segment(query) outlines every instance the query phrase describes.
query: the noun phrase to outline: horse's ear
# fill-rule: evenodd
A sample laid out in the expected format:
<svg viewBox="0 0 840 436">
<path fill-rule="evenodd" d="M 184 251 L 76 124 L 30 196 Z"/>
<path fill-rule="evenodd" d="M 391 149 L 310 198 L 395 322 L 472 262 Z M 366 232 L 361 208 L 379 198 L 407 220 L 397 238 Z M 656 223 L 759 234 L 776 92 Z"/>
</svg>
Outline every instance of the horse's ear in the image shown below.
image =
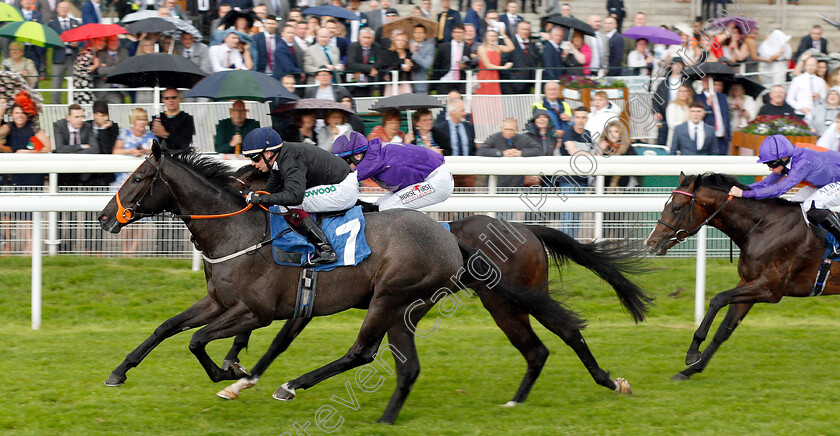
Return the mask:
<svg viewBox="0 0 840 436">
<path fill-rule="evenodd" d="M 154 157 L 156 161 L 160 161 L 162 150 L 160 144 L 157 140 L 153 140 L 152 147 L 152 154 Z"/>
<path fill-rule="evenodd" d="M 682 184 L 685 179 L 685 175 L 684 172 L 681 171 L 679 175 L 679 177 L 678 181 L 680 185 Z"/>
</svg>

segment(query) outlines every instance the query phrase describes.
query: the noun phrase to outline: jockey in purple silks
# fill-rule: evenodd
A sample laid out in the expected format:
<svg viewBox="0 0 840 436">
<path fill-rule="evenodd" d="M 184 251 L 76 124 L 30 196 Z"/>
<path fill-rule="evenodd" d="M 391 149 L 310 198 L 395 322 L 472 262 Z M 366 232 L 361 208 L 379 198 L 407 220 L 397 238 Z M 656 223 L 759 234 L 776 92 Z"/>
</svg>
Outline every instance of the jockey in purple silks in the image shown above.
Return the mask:
<svg viewBox="0 0 840 436">
<path fill-rule="evenodd" d="M 761 181 L 748 186 L 749 190 L 742 190 L 734 185 L 730 190 L 729 194 L 738 197 L 762 199 L 779 197 L 803 181 L 811 185 L 800 189 L 791 200 L 795 202 L 800 202 L 803 213 L 808 221 L 821 226 L 833 235 L 836 240 L 840 242 L 840 219 L 829 209 L 840 205 L 840 153 L 830 150 L 822 152 L 806 148 L 795 147 L 787 138 L 781 135 L 774 135 L 765 139 L 760 146 L 758 163 L 766 163 L 773 173 Z"/>
<path fill-rule="evenodd" d="M 338 137 L 334 142 L 332 152 L 349 163 L 351 168 L 355 170 L 359 181 L 370 178 L 380 186 L 392 192 L 379 198 L 375 203 L 379 210 L 398 208 L 417 209 L 444 201 L 451 195 L 454 189 L 454 182 L 451 174 L 441 155 L 428 148 L 410 144 L 394 143 L 382 143 L 378 138 L 368 142 L 364 136 L 356 132 L 352 131 Z"/>
</svg>

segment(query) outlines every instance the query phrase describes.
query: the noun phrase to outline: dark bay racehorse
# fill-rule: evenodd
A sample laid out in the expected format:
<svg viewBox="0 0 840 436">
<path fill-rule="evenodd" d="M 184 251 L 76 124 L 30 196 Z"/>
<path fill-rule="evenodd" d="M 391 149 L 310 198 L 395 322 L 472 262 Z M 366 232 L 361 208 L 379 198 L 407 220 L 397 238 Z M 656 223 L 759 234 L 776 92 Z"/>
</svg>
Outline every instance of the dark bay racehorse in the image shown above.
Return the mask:
<svg viewBox="0 0 840 436">
<path fill-rule="evenodd" d="M 512 288 L 535 291 L 547 295 L 549 291 L 548 271 L 552 260 L 559 264 L 572 261 L 592 270 L 614 288 L 622 303 L 637 322 L 642 321 L 652 299 L 641 289 L 625 277 L 623 273 L 637 271 L 635 253 L 622 244 L 608 243 L 582 244 L 566 234 L 550 228 L 510 223 L 481 215 L 477 215 L 451 223 L 451 231 L 464 245 L 481 249 L 498 268 L 506 284 Z M 528 367 L 518 389 L 506 406 L 523 403 L 539 375 L 549 353 L 530 325 L 530 315 L 562 339 L 572 348 L 598 385 L 629 394 L 629 385 L 622 379 L 613 381 L 607 372 L 599 367 L 580 332 L 581 324 L 572 311 L 562 316 L 575 323 L 559 322 L 553 312 L 545 312 L 542 307 L 523 307 L 515 305 L 490 290 L 485 280 L 471 285 L 494 320 L 525 359 Z M 242 390 L 252 387 L 276 357 L 283 352 L 308 324 L 311 319 L 301 318 L 287 321 L 266 353 L 251 371 L 252 376 L 241 379 L 216 394 L 225 399 L 236 399 Z M 410 365 L 408 372 L 398 374 L 398 387 L 380 422 L 393 422 L 405 397 L 403 388 L 411 385 L 419 373 L 419 366 Z M 259 190 L 264 187 L 267 178 L 263 175 L 243 168 L 237 175 L 238 189 Z M 247 345 L 249 334 L 239 335 L 225 358 L 225 365 L 239 362 L 238 354 Z M 389 331 L 389 343 L 398 345 L 399 336 Z M 402 363 L 395 359 L 398 368 Z M 394 326 L 398 330 L 405 326 Z"/>
<path fill-rule="evenodd" d="M 398 386 L 382 420 L 393 423 L 420 369 L 412 329 L 433 305 L 428 304 L 408 310 L 415 300 L 429 301 L 437 289 L 451 287 L 455 277 L 499 307 L 493 314 L 497 322 L 519 327 L 506 330 L 514 343 L 529 348 L 540 368 L 548 353 L 528 326 L 528 312 L 565 340 L 577 351 L 597 382 L 612 389 L 625 390 L 625 383 L 615 384 L 594 360 L 580 335 L 581 320 L 550 297 L 544 282 L 548 262 L 523 271 L 540 273 L 544 279 L 525 277 L 521 280 L 538 284 L 533 288 L 508 286 L 502 279 L 494 286 L 484 285 L 469 264 L 478 254 L 424 214 L 408 210 L 393 210 L 366 215 L 366 237 L 373 253 L 356 267 L 339 268 L 318 274 L 318 296 L 314 303 L 313 316 L 324 316 L 351 308 L 365 308 L 368 312 L 355 343 L 343 357 L 283 385 L 273 396 L 291 400 L 296 389 L 305 389 L 346 370 L 371 362 L 386 332 L 391 345 L 408 359 L 397 362 Z M 145 215 L 169 211 L 182 217 L 204 255 L 211 259 L 230 258 L 222 262 L 205 262 L 208 295 L 185 311 L 165 322 L 115 369 L 105 384 L 118 385 L 126 381 L 126 372 L 137 365 L 161 341 L 181 331 L 204 326 L 194 334 L 189 346 L 212 381 L 234 380 L 249 376 L 238 364 L 219 369 L 204 350 L 211 340 L 240 335 L 269 324 L 275 319 L 290 319 L 293 314 L 300 268 L 275 266 L 269 245 L 253 248 L 268 237 L 268 214 L 258 208 L 222 219 L 187 218 L 191 214 L 225 214 L 242 209 L 247 204 L 230 185 L 231 174 L 226 165 L 190 152 L 172 156 L 155 144 L 150 157 L 131 175 L 99 217 L 102 228 L 114 232 Z M 636 319 L 642 319 L 649 299 L 622 275 L 624 255 L 604 255 L 598 246 L 583 246 L 570 259 L 591 257 L 598 273 L 620 289 L 620 299 Z M 544 258 L 544 247 L 533 234 L 520 262 L 527 264 L 536 247 Z M 549 245 L 549 250 L 563 249 L 568 242 L 545 229 L 543 238 L 560 240 Z M 523 399 L 533 382 L 526 377 L 518 394 Z M 495 266 L 487 260 L 484 272 Z"/>
<path fill-rule="evenodd" d="M 825 248 L 806 223 L 799 205 L 782 199 L 759 200 L 739 198 L 729 198 L 728 193 L 731 186 L 745 187 L 730 175 L 711 173 L 687 177 L 681 174 L 678 185 L 665 207 L 658 224 L 645 243 L 652 254 L 664 255 L 668 249 L 696 232 L 706 223 L 720 230 L 734 241 L 740 249 L 738 272 L 741 280 L 735 288 L 717 294 L 711 299 L 708 310 L 695 333 L 686 357 L 687 368 L 674 376 L 674 380 L 684 380 L 704 369 L 715 352 L 740 323 L 755 303 L 778 303 L 784 296 L 809 297 Z M 725 305 L 729 308 L 712 341 L 701 354 L 700 345 L 705 339 L 716 315 Z M 835 278 L 829 280 L 823 295 L 840 294 L 840 281 Z"/>
</svg>

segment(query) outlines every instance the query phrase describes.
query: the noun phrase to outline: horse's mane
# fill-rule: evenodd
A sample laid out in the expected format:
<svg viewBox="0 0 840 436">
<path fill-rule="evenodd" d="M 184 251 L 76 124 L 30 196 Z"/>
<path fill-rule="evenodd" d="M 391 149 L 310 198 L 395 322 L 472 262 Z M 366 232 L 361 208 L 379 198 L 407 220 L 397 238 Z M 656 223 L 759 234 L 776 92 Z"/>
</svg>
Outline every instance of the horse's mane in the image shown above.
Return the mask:
<svg viewBox="0 0 840 436">
<path fill-rule="evenodd" d="M 695 187 L 704 187 L 725 192 L 728 192 L 732 186 L 736 186 L 744 190 L 748 189 L 747 185 L 743 184 L 734 177 L 730 175 L 720 173 L 708 172 L 703 174 L 694 176 L 686 176 L 680 186 L 681 188 L 689 186 L 691 183 L 696 181 Z M 780 198 L 760 200 L 765 203 L 769 202 L 775 205 L 781 206 L 795 204 L 785 199 Z"/>
<path fill-rule="evenodd" d="M 195 172 L 216 187 L 233 195 L 239 196 L 237 191 L 231 185 L 231 178 L 235 173 L 227 164 L 208 155 L 203 155 L 197 152 L 193 148 L 189 148 L 183 151 L 169 155 L 172 159 Z"/>
</svg>

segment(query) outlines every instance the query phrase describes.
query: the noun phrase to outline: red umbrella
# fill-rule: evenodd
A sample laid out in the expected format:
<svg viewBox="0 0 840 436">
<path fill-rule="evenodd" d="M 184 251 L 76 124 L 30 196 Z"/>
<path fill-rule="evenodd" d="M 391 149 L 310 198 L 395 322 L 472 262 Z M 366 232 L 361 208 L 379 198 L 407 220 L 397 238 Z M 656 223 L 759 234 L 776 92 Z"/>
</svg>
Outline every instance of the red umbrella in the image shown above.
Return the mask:
<svg viewBox="0 0 840 436">
<path fill-rule="evenodd" d="M 95 38 L 106 37 L 129 33 L 126 29 L 119 25 L 115 24 L 109 24 L 89 23 L 63 32 L 60 36 L 63 42 L 73 42 L 90 40 Z"/>
</svg>

